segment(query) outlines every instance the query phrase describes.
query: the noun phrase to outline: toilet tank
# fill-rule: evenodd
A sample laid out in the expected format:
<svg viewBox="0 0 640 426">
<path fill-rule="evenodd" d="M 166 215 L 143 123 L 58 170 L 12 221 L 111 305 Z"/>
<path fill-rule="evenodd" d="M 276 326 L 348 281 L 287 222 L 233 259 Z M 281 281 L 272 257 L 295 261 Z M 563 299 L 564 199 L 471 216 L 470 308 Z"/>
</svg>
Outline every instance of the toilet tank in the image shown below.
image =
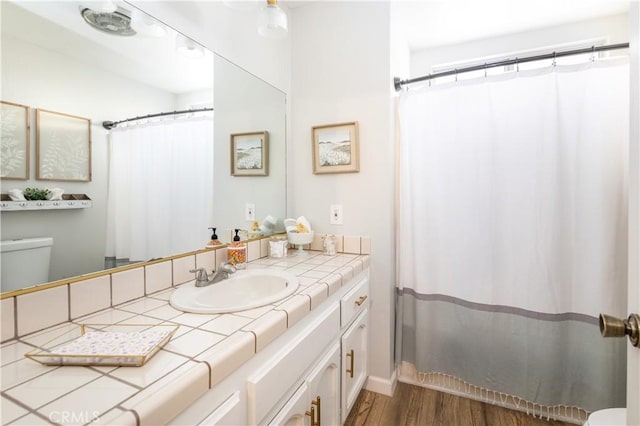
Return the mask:
<svg viewBox="0 0 640 426">
<path fill-rule="evenodd" d="M 0 241 L 0 291 L 5 292 L 10 291 L 43 283 L 49 281 L 49 268 L 51 248 L 53 243 L 53 238 L 30 238 Z"/>
</svg>

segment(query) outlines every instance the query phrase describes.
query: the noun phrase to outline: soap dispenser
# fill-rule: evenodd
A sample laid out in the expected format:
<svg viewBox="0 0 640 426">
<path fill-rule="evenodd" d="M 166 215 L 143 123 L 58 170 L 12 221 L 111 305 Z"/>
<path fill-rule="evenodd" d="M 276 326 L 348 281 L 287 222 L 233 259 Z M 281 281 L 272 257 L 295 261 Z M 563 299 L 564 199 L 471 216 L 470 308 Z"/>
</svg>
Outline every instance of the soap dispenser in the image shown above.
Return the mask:
<svg viewBox="0 0 640 426">
<path fill-rule="evenodd" d="M 211 228 L 207 228 L 212 230 L 211 240 L 207 242 L 206 246 L 209 247 L 217 246 L 223 244 L 220 242 L 216 233 L 216 228 L 212 227 L 209 227 Z"/>
<path fill-rule="evenodd" d="M 234 229 L 235 235 L 233 238 L 233 242 L 228 246 L 228 250 L 227 255 L 228 261 L 236 267 L 242 269 L 246 265 L 247 259 L 247 247 L 245 243 L 241 241 L 239 235 L 240 229 Z"/>
</svg>

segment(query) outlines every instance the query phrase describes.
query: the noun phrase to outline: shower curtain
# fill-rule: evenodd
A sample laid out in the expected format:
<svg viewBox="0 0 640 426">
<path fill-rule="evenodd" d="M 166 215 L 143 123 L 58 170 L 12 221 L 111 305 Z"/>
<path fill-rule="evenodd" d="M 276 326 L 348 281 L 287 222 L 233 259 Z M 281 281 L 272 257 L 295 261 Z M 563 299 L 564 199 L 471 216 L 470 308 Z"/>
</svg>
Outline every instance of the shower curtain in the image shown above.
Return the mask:
<svg viewBox="0 0 640 426">
<path fill-rule="evenodd" d="M 212 226 L 213 186 L 213 117 L 198 117 L 166 120 L 140 125 L 118 128 L 111 131 L 110 144 L 107 233 L 107 245 L 106 256 L 133 261 L 142 261 L 194 250 L 205 245 L 208 238 L 208 227 Z"/>
<path fill-rule="evenodd" d="M 628 123 L 628 66 L 625 60 L 603 60 L 583 65 L 551 67 L 409 90 L 400 95 L 398 110 L 400 149 L 397 261 L 397 326 L 396 359 L 400 378 L 488 402 L 520 408 L 536 415 L 560 418 L 583 418 L 591 410 L 625 405 L 625 342 L 600 338 L 597 317 L 600 312 L 626 317 L 626 186 Z"/>
</svg>

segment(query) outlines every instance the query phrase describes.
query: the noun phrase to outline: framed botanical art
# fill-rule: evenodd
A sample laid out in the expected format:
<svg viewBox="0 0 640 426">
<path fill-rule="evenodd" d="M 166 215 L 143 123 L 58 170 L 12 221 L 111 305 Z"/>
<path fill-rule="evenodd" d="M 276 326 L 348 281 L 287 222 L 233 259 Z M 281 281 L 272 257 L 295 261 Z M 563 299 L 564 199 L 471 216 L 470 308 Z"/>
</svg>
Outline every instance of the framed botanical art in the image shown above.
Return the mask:
<svg viewBox="0 0 640 426">
<path fill-rule="evenodd" d="M 36 109 L 36 124 L 37 128 L 36 139 L 36 179 L 43 180 L 91 182 L 91 119 L 42 109 Z"/>
<path fill-rule="evenodd" d="M 359 155 L 358 122 L 343 123 L 317 126 L 312 127 L 313 174 L 340 173 L 359 172 Z"/>
<path fill-rule="evenodd" d="M 29 179 L 30 151 L 30 107 L 10 102 L 0 101 L 0 118 L 1 140 L 0 165 L 0 179 L 8 179 L 25 180 Z"/>
<path fill-rule="evenodd" d="M 231 134 L 231 175 L 236 176 L 268 176 L 268 131 L 257 132 Z"/>
</svg>

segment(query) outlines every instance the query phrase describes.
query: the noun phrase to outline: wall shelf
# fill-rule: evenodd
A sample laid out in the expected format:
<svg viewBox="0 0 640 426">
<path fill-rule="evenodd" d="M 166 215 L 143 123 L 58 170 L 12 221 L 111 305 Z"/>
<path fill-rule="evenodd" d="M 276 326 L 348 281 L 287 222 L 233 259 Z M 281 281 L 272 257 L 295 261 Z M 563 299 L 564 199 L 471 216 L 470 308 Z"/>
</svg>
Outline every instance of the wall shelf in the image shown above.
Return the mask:
<svg viewBox="0 0 640 426">
<path fill-rule="evenodd" d="M 92 200 L 85 194 L 64 194 L 61 200 L 16 201 L 12 201 L 8 195 L 9 194 L 0 194 L 0 211 L 19 211 L 42 210 L 52 210 L 75 209 L 88 208 L 92 207 Z"/>
</svg>

